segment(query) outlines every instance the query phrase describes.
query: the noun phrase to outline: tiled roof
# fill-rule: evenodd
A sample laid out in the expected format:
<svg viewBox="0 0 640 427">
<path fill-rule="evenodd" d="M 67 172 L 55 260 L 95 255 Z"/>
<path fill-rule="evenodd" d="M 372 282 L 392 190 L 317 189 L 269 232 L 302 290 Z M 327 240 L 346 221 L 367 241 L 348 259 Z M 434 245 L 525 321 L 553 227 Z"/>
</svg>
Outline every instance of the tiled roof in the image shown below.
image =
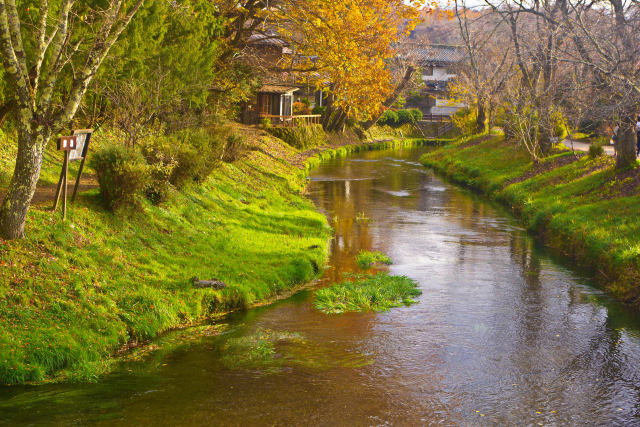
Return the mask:
<svg viewBox="0 0 640 427">
<path fill-rule="evenodd" d="M 269 93 L 288 93 L 297 91 L 300 88 L 290 86 L 268 85 L 263 85 L 258 91 L 258 92 Z"/>
<path fill-rule="evenodd" d="M 420 61 L 424 63 L 440 63 L 451 64 L 460 62 L 464 59 L 465 55 L 463 48 L 459 46 L 441 45 L 425 45 L 423 46 L 419 46 L 413 49 L 413 54 L 417 56 Z"/>
</svg>

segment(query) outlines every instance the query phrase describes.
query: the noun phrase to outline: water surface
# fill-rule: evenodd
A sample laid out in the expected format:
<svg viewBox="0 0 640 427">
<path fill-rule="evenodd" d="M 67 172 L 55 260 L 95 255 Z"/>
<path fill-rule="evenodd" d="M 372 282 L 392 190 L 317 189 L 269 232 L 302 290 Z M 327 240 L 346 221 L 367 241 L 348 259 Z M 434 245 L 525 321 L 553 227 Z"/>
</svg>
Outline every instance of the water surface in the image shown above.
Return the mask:
<svg viewBox="0 0 640 427">
<path fill-rule="evenodd" d="M 7 388 L 0 391 L 0 421 L 7 423 L 72 423 L 176 425 L 535 425 L 539 424 L 618 425 L 640 424 L 640 319 L 593 288 L 587 276 L 561 259 L 554 259 L 528 236 L 508 212 L 436 177 L 417 162 L 424 148 L 366 153 L 325 163 L 311 173 L 308 192 L 335 229 L 330 262 L 320 286 L 341 279 L 344 272 L 356 271 L 354 257 L 360 249 L 384 251 L 395 261 L 389 271 L 416 279 L 424 293 L 417 304 L 383 313 L 325 315 L 312 308 L 312 288 L 274 305 L 232 315 L 220 322 L 220 335 L 172 333 L 157 342 L 161 349 L 143 356 L 143 361 L 129 361 L 97 384 Z M 263 336 L 275 336 L 273 353 L 255 360 L 250 357 Z"/>
</svg>

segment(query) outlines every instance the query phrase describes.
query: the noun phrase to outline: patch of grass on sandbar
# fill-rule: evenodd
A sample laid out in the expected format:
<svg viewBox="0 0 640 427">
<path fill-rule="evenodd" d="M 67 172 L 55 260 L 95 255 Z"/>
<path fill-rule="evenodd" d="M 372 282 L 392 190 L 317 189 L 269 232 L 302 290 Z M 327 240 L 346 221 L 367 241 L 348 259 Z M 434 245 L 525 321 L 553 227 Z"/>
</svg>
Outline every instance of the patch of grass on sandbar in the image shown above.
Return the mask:
<svg viewBox="0 0 640 427">
<path fill-rule="evenodd" d="M 367 275 L 359 276 L 353 281 L 348 281 L 330 286 L 317 291 L 314 306 L 327 314 L 337 314 L 347 312 L 385 311 L 393 307 L 412 304 L 416 302 L 413 298 L 419 296 L 422 292 L 418 288 L 418 283 L 405 276 L 394 276 L 384 273 L 374 275 Z"/>
<path fill-rule="evenodd" d="M 380 252 L 376 251 L 360 251 L 356 258 L 356 262 L 360 268 L 364 270 L 368 269 L 374 264 L 379 263 L 388 265 L 393 263 L 388 256 Z"/>
</svg>

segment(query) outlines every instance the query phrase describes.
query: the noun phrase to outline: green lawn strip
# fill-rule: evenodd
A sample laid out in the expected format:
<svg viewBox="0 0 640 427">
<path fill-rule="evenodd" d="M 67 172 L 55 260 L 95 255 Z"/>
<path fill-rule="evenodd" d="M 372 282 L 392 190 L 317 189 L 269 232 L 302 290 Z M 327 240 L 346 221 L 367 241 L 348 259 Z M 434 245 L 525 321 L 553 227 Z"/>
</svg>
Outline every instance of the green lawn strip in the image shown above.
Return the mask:
<svg viewBox="0 0 640 427">
<path fill-rule="evenodd" d="M 534 165 L 523 150 L 518 150 L 515 144 L 505 142 L 503 137 L 495 136 L 474 145 L 454 144 L 424 155 L 421 162 L 460 183 L 479 190 L 513 208 L 528 228 L 542 236 L 547 244 L 561 253 L 571 256 L 593 272 L 600 283 L 618 299 L 640 306 L 640 198 L 635 191 L 625 193 L 625 187 L 633 178 L 627 173 L 615 172 L 614 159 L 604 156 L 593 159 L 585 155 L 576 160 L 571 152 L 561 152 L 543 160 L 542 164 Z M 553 163 L 564 158 L 568 161 Z"/>
<path fill-rule="evenodd" d="M 25 240 L 0 243 L 0 320 L 4 326 L 0 330 L 0 382 L 10 384 L 58 379 L 92 379 L 109 368 L 108 357 L 126 342 L 146 340 L 170 329 L 214 315 L 269 299 L 311 280 L 318 274 L 326 256 L 325 250 L 330 231 L 325 218 L 300 192 L 303 184 L 298 169 L 257 152 L 234 164 L 222 164 L 202 186 L 175 193 L 167 203 L 157 207 L 141 200 L 139 208 L 115 215 L 103 210 L 96 190 L 84 194 L 70 208 L 67 223 L 44 208 L 33 208 L 29 214 Z M 229 285 L 223 290 L 193 289 L 192 277 L 221 280 Z"/>
<path fill-rule="evenodd" d="M 421 295 L 417 282 L 404 276 L 394 276 L 384 273 L 379 274 L 358 276 L 352 281 L 345 281 L 317 291 L 313 305 L 319 310 L 327 314 L 337 314 L 347 312 L 358 312 L 385 311 L 391 308 L 414 303 L 413 298 Z"/>
<path fill-rule="evenodd" d="M 203 184 L 174 191 L 167 202 L 155 207 L 143 199 L 138 207 L 114 215 L 103 208 L 97 189 L 82 193 L 75 204 L 69 205 L 68 220 L 62 223 L 59 212 L 53 215 L 45 206 L 31 207 L 26 226 L 26 238 L 18 241 L 0 241 L 0 364 L 0 383 L 6 384 L 93 380 L 112 368 L 114 354 L 126 344 L 146 341 L 168 330 L 196 323 L 208 317 L 258 304 L 292 291 L 318 275 L 326 258 L 326 243 L 331 233 L 326 220 L 303 194 L 306 171 L 315 160 L 345 155 L 355 151 L 417 145 L 419 140 L 356 144 L 322 152 L 308 161 L 303 170 L 287 162 L 297 151 L 276 138 L 264 135 L 256 143 L 258 148 L 233 164 L 221 164 Z M 229 285 L 223 290 L 193 289 L 193 277 L 220 280 Z M 45 165 L 50 183 L 59 169 Z M 10 169 L 12 162 L 6 161 L 1 167 Z"/>
</svg>

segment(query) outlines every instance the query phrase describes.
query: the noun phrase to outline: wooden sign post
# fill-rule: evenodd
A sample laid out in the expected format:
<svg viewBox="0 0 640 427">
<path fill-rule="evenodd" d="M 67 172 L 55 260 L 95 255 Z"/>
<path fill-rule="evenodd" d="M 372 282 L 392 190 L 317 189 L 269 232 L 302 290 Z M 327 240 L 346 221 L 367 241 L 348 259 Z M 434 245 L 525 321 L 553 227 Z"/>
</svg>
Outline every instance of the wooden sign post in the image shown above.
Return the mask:
<svg viewBox="0 0 640 427">
<path fill-rule="evenodd" d="M 70 152 L 69 161 L 81 160 L 71 200 L 75 201 L 76 196 L 79 186 L 90 142 L 93 131 L 93 129 L 81 129 L 79 130 L 74 130 L 73 134 L 76 138 L 76 147 Z"/>
<path fill-rule="evenodd" d="M 69 153 L 73 150 L 75 150 L 77 145 L 77 136 L 64 136 L 59 138 L 58 143 L 58 150 L 64 151 L 64 159 L 60 179 L 57 187 L 55 200 L 53 210 L 54 212 L 58 206 L 61 189 L 63 194 L 63 222 L 66 218 L 67 193 L 68 173 Z"/>
</svg>

